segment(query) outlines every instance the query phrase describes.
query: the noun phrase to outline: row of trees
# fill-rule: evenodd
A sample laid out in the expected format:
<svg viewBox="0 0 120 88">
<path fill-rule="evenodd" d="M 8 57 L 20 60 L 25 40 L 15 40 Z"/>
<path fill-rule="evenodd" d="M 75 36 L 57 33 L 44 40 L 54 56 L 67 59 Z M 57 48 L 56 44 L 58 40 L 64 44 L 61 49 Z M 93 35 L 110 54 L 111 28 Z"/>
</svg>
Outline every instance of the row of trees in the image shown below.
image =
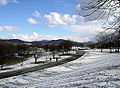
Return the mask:
<svg viewBox="0 0 120 88">
<path fill-rule="evenodd" d="M 9 60 L 12 58 L 14 58 L 16 50 L 16 45 L 14 44 L 9 43 L 1 41 L 0 42 L 0 61 L 1 69 L 2 69 L 4 64 Z"/>
<path fill-rule="evenodd" d="M 59 52 L 65 53 L 66 52 L 70 51 L 72 46 L 72 45 L 71 41 L 67 40 L 65 41 L 64 41 L 58 44 L 47 44 L 43 45 L 45 44 L 40 44 L 36 42 L 35 42 L 31 45 L 18 45 L 18 50 L 19 48 L 18 53 L 19 56 L 24 56 L 33 55 L 35 59 L 35 65 L 37 63 L 37 59 L 44 55 L 46 55 L 46 59 L 47 59 L 47 52 L 52 52 L 50 53 L 54 56 L 52 57 L 55 58 L 55 54 Z M 45 53 L 46 51 L 46 54 Z"/>
<path fill-rule="evenodd" d="M 43 53 L 39 48 L 32 45 L 20 44 L 16 44 L 12 43 L 2 40 L 0 40 L 0 61 L 1 69 L 3 69 L 3 66 L 12 60 L 14 61 L 18 60 L 18 62 L 21 61 L 21 62 L 26 58 L 31 57 L 29 56 L 34 56 L 35 58 L 35 64 L 37 62 L 36 57 L 37 59 L 39 55 L 40 57 L 42 52 Z M 22 66 L 22 63 L 21 64 Z"/>
<path fill-rule="evenodd" d="M 112 51 L 112 49 L 118 49 L 115 51 L 119 53 L 120 42 L 119 37 L 120 37 L 119 32 L 120 31 L 109 32 L 103 31 L 105 32 L 99 32 L 97 36 L 96 37 L 97 42 L 98 40 L 97 45 L 98 46 L 96 47 L 101 48 L 101 53 L 102 51 L 102 49 L 105 48 L 109 48 L 110 50 L 110 54 Z"/>
<path fill-rule="evenodd" d="M 43 47 L 46 52 L 46 53 L 50 51 L 50 53 L 51 51 L 54 59 L 55 57 L 55 53 L 62 52 L 63 54 L 71 50 L 72 45 L 73 45 L 71 41 L 67 40 L 65 41 L 64 41 L 56 45 L 53 44 L 53 45 L 48 44 L 44 45 L 43 46 Z"/>
<path fill-rule="evenodd" d="M 56 45 L 54 44 L 51 45 L 51 44 L 42 45 L 36 42 L 33 43 L 29 45 L 23 44 L 16 44 L 4 41 L 0 41 L 0 61 L 1 69 L 2 69 L 4 64 L 5 64 L 9 61 L 14 58 L 14 59 L 19 58 L 17 59 L 21 60 L 30 56 L 34 56 L 35 60 L 35 64 L 37 63 L 37 59 L 46 54 L 44 53 L 47 52 L 51 52 L 53 56 L 54 59 L 55 57 L 55 53 L 60 52 L 64 52 L 62 53 L 67 52 L 70 50 L 71 50 L 72 44 L 70 41 L 64 41 L 59 44 Z"/>
</svg>

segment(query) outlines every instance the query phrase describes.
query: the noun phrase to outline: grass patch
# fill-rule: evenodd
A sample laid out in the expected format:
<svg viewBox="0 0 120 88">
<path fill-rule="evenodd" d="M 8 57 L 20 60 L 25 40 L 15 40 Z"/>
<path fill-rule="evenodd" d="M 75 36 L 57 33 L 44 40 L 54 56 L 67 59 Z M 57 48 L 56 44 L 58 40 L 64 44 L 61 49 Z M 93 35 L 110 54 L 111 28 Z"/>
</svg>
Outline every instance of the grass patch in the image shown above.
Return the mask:
<svg viewBox="0 0 120 88">
<path fill-rule="evenodd" d="M 36 63 L 37 64 L 46 63 L 46 61 L 39 61 L 37 62 Z M 32 62 L 31 64 L 36 64 L 34 63 L 36 62 Z"/>
<path fill-rule="evenodd" d="M 14 58 L 12 59 L 11 59 L 5 63 L 5 66 L 18 64 L 19 63 L 23 62 L 27 60 L 27 58 L 22 59 L 20 58 Z"/>
<path fill-rule="evenodd" d="M 28 55 L 24 56 L 24 58 L 16 57 L 12 58 L 6 62 L 5 61 L 5 66 L 12 65 L 13 65 L 24 62 L 25 61 L 29 59 L 26 59 L 32 56 L 33 55 Z"/>
</svg>

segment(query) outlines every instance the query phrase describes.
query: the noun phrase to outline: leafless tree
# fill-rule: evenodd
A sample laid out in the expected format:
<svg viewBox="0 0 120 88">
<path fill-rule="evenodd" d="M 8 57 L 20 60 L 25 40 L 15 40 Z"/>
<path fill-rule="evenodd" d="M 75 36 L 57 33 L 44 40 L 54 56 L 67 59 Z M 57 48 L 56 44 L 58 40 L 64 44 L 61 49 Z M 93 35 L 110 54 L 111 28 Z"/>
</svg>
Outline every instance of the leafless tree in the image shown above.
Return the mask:
<svg viewBox="0 0 120 88">
<path fill-rule="evenodd" d="M 100 49 L 101 47 L 101 52 L 103 52 L 103 50 L 102 50 L 104 47 L 106 43 L 106 33 L 104 32 L 100 32 L 96 35 L 96 39 L 99 44 Z"/>
<path fill-rule="evenodd" d="M 3 41 L 0 41 L 0 61 L 1 69 L 3 69 L 4 64 L 5 64 L 10 60 L 15 57 L 16 49 L 16 45 L 14 44 Z"/>
<path fill-rule="evenodd" d="M 48 53 L 47 53 L 49 50 L 49 44 L 45 44 L 43 47 L 46 53 L 46 60 L 47 62 L 47 57 Z"/>
<path fill-rule="evenodd" d="M 62 42 L 58 45 L 58 49 L 63 52 L 63 54 L 71 50 L 73 44 L 70 40 L 66 40 Z"/>
<path fill-rule="evenodd" d="M 112 49 L 113 45 L 112 45 L 115 37 L 114 32 L 112 33 L 107 33 L 106 35 L 106 39 L 105 39 L 107 47 L 110 49 L 110 53 L 112 53 Z"/>
<path fill-rule="evenodd" d="M 117 51 L 119 54 L 120 44 L 120 26 L 114 33 L 115 37 L 114 35 L 114 42 L 116 46 L 117 44 Z"/>
<path fill-rule="evenodd" d="M 118 36 L 117 40 L 118 38 L 117 42 L 118 40 L 117 46 L 118 44 L 118 54 L 119 52 L 120 43 L 119 45 L 120 41 L 120 0 L 78 0 L 80 3 L 81 4 L 77 6 L 79 15 L 83 16 L 83 17 L 87 18 L 88 17 L 93 19 L 91 20 L 95 20 L 104 19 L 104 22 L 102 28 L 106 30 L 113 30 L 118 31 Z M 81 12 L 82 11 L 84 12 Z"/>
<path fill-rule="evenodd" d="M 35 64 L 37 64 L 37 59 L 41 57 L 42 55 L 43 57 L 43 53 L 41 49 L 37 47 L 33 47 L 32 52 L 35 59 Z"/>
</svg>

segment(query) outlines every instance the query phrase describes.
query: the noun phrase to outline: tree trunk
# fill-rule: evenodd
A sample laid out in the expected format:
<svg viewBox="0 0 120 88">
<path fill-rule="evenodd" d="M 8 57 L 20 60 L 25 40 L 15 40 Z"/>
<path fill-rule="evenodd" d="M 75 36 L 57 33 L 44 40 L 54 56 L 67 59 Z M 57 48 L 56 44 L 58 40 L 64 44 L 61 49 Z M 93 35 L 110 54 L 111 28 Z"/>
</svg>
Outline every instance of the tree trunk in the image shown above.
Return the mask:
<svg viewBox="0 0 120 88">
<path fill-rule="evenodd" d="M 110 46 L 110 53 L 112 53 L 112 50 Z"/>
<path fill-rule="evenodd" d="M 111 42 L 110 44 L 110 53 L 112 53 Z"/>
<path fill-rule="evenodd" d="M 55 52 L 53 50 L 53 60 L 55 57 Z"/>
<path fill-rule="evenodd" d="M 37 57 L 35 53 L 34 55 L 35 61 L 35 65 L 37 62 Z"/>
<path fill-rule="evenodd" d="M 101 47 L 101 52 L 103 52 L 102 49 Z"/>
<path fill-rule="evenodd" d="M 21 64 L 19 65 L 23 66 L 23 62 L 22 59 L 24 58 L 20 58 L 20 60 Z"/>
<path fill-rule="evenodd" d="M 35 64 L 37 64 L 37 58 L 35 58 Z"/>
<path fill-rule="evenodd" d="M 3 68 L 3 64 L 1 64 L 1 71 Z"/>
<path fill-rule="evenodd" d="M 119 28 L 118 40 L 118 53 L 119 53 L 120 41 L 120 30 Z"/>
<path fill-rule="evenodd" d="M 46 62 L 47 60 L 47 50 L 46 52 Z"/>
</svg>

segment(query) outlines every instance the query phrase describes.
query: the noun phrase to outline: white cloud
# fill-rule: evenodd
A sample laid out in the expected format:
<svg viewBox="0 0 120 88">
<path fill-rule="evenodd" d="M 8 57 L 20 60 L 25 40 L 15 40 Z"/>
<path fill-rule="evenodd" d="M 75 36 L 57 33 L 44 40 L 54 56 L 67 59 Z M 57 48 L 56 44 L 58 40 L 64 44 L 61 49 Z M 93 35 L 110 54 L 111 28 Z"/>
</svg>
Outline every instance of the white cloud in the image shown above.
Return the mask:
<svg viewBox="0 0 120 88">
<path fill-rule="evenodd" d="M 2 25 L 1 27 L 0 25 L 0 31 L 4 30 L 3 29 Z"/>
<path fill-rule="evenodd" d="M 0 5 L 4 6 L 11 2 L 15 3 L 19 3 L 18 2 L 17 0 L 0 0 Z"/>
<path fill-rule="evenodd" d="M 69 14 L 60 15 L 60 14 L 56 12 L 52 12 L 48 15 L 43 16 L 48 20 L 47 26 L 52 27 L 54 27 L 58 25 L 64 25 L 75 24 L 76 22 L 76 20 L 77 16 L 75 15 L 70 16 Z"/>
<path fill-rule="evenodd" d="M 27 41 L 33 41 L 46 40 L 53 40 L 62 39 L 75 41 L 80 42 L 86 42 L 91 40 L 87 37 L 83 38 L 82 38 L 79 36 L 74 35 L 70 36 L 60 36 L 46 35 L 39 35 L 38 33 L 34 32 L 33 31 L 33 35 L 23 34 L 9 34 L 10 36 L 10 38 L 17 39 L 19 39 Z"/>
<path fill-rule="evenodd" d="M 39 36 L 38 33 L 34 32 L 33 31 L 33 35 L 37 37 Z"/>
<path fill-rule="evenodd" d="M 37 11 L 35 11 L 32 15 L 38 18 L 41 18 L 40 13 Z"/>
<path fill-rule="evenodd" d="M 103 28 L 102 30 L 101 25 L 72 25 L 71 28 L 71 32 L 79 33 L 79 34 L 92 37 L 93 36 L 95 36 L 98 31 L 103 31 Z"/>
<path fill-rule="evenodd" d="M 8 0 L 0 0 L 0 5 L 6 6 L 4 5 L 8 4 Z"/>
<path fill-rule="evenodd" d="M 4 26 L 4 30 L 10 31 L 14 31 L 18 30 L 18 27 L 10 26 Z"/>
<path fill-rule="evenodd" d="M 11 0 L 15 3 L 18 3 L 18 1 L 16 0 Z"/>
<path fill-rule="evenodd" d="M 38 24 L 38 23 L 35 19 L 31 18 L 28 18 L 28 22 L 32 24 Z"/>
<path fill-rule="evenodd" d="M 15 31 L 19 29 L 19 28 L 14 26 L 10 26 L 4 25 L 6 26 L 0 26 L 0 31 L 4 30 L 11 31 Z"/>
</svg>

